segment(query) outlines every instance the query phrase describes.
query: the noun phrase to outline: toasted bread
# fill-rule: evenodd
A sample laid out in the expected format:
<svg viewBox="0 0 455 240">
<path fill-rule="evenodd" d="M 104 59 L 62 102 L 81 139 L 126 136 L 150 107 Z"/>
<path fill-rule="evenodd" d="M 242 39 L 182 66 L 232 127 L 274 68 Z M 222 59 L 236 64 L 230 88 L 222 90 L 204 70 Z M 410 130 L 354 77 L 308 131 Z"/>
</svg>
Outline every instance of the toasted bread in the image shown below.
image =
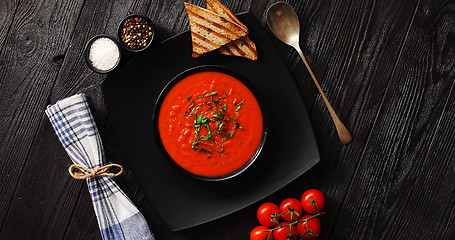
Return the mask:
<svg viewBox="0 0 455 240">
<path fill-rule="evenodd" d="M 228 20 L 233 22 L 236 23 L 241 26 L 245 29 L 247 29 L 247 27 L 234 15 L 230 9 L 225 6 L 218 0 L 206 0 L 207 8 L 207 10 L 214 12 Z"/>
<path fill-rule="evenodd" d="M 226 55 L 245 57 L 250 59 L 254 61 L 257 60 L 257 51 L 256 46 L 251 40 L 248 36 L 244 36 L 219 48 L 216 52 Z M 240 25 L 246 27 L 231 11 L 218 0 L 207 0 L 207 9 L 214 12 L 227 19 Z"/>
<path fill-rule="evenodd" d="M 240 25 L 225 18 L 213 12 L 188 3 L 184 3 L 188 14 L 190 24 L 193 48 L 193 57 L 196 57 L 205 53 L 215 50 L 228 43 L 238 39 L 248 34 L 248 30 L 244 25 Z"/>
<path fill-rule="evenodd" d="M 245 57 L 254 61 L 256 61 L 258 58 L 256 46 L 251 40 L 248 36 L 246 36 L 222 46 L 218 49 L 215 51 L 221 54 L 233 56 Z"/>
</svg>

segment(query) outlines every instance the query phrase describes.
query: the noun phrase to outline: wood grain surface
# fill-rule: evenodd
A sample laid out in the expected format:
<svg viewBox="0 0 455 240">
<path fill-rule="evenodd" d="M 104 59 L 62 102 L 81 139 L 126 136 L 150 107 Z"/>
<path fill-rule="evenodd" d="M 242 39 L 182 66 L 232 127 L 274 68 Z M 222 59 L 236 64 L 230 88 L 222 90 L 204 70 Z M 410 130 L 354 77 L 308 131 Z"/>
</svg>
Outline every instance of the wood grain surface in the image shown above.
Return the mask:
<svg viewBox="0 0 455 240">
<path fill-rule="evenodd" d="M 171 232 L 146 200 L 125 160 L 106 111 L 100 85 L 106 76 L 92 72 L 85 64 L 83 55 L 86 42 L 97 34 L 115 35 L 120 20 L 131 13 L 146 14 L 155 23 L 156 35 L 153 48 L 166 39 L 190 29 L 182 0 L 64 1 L 58 0 L 14 1 L 0 0 L 0 239 L 101 239 L 99 229 L 85 182 L 72 179 L 65 171 L 71 162 L 57 138 L 44 112 L 47 105 L 79 92 L 86 93 L 109 160 L 124 165 L 127 171 L 115 180 L 144 215 L 157 239 L 248 239 L 249 231 L 257 225 L 256 210 L 261 203 L 268 201 L 279 203 L 288 196 L 298 198 L 308 188 L 320 188 L 327 197 L 326 214 L 320 218 L 323 228 L 319 239 L 455 239 L 455 1 L 405 0 L 388 1 L 366 0 L 288 0 L 299 16 L 301 27 L 300 45 L 321 85 L 336 111 L 353 136 L 353 142 L 347 146 L 341 145 L 328 112 L 297 52 L 273 37 L 266 24 L 265 10 L 276 1 L 256 0 L 221 0 L 235 13 L 250 11 L 258 18 L 279 50 L 294 77 L 311 120 L 321 156 L 320 163 L 290 184 L 251 206 L 214 221 L 178 232 Z M 199 6 L 205 6 L 205 0 L 187 1 Z M 127 60 L 135 55 L 126 55 Z"/>
</svg>

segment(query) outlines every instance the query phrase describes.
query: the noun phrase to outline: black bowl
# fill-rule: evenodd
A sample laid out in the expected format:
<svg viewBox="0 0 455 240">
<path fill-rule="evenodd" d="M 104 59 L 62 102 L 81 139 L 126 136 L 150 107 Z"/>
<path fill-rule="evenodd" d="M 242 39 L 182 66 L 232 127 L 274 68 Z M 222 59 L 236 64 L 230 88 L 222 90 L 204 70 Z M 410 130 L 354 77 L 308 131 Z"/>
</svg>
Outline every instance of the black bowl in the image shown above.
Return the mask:
<svg viewBox="0 0 455 240">
<path fill-rule="evenodd" d="M 85 47 L 85 51 L 84 58 L 85 56 L 85 61 L 89 68 L 94 71 L 100 73 L 107 73 L 115 69 L 119 64 L 121 60 L 122 56 L 121 50 L 118 41 L 114 38 L 108 35 L 102 34 L 92 37 L 89 41 L 88 41 Z M 108 38 L 114 42 L 117 47 L 119 51 L 119 59 L 111 69 L 105 70 L 98 69 L 95 67 L 93 65 L 89 58 L 89 51 L 91 46 L 95 40 L 99 39 L 100 38 Z"/>
<path fill-rule="evenodd" d="M 241 75 L 231 70 L 221 67 L 208 65 L 210 66 L 200 66 L 189 69 L 179 74 L 170 81 L 164 88 L 159 95 L 159 96 L 155 105 L 153 116 L 153 123 L 155 132 L 155 136 L 160 146 L 160 149 L 163 155 L 168 159 L 171 164 L 185 174 L 197 179 L 207 181 L 220 181 L 229 179 L 239 175 L 250 167 L 255 161 L 258 158 L 265 143 L 267 132 L 267 122 L 265 118 L 265 114 L 263 105 L 256 91 L 250 83 Z M 252 157 L 240 168 L 230 173 L 224 175 L 212 177 L 197 175 L 186 170 L 179 165 L 170 157 L 161 141 L 158 128 L 158 117 L 161 106 L 162 103 L 167 94 L 178 82 L 186 77 L 199 72 L 204 72 L 206 71 L 214 71 L 227 74 L 235 78 L 241 82 L 252 92 L 256 99 L 262 112 L 263 126 L 262 137 L 258 147 Z"/>
<path fill-rule="evenodd" d="M 133 14 L 126 17 L 122 20 L 118 26 L 118 30 L 117 32 L 118 36 L 117 36 L 121 45 L 128 51 L 135 53 L 144 51 L 145 50 L 150 46 L 153 41 L 155 33 L 155 30 L 154 25 L 151 19 L 143 15 L 137 14 Z M 121 35 L 124 23 L 129 19 L 134 18 L 136 17 L 141 18 L 147 21 L 149 25 L 150 25 L 152 29 L 152 33 L 151 38 L 149 42 L 145 47 L 138 49 L 133 49 L 127 46 L 122 39 Z"/>
</svg>

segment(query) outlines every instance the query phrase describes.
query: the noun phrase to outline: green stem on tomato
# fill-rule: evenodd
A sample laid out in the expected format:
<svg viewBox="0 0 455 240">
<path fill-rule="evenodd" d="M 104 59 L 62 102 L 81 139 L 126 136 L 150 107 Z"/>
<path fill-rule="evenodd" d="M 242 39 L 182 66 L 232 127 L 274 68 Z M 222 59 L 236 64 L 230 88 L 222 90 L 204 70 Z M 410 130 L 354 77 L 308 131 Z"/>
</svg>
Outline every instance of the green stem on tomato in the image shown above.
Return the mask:
<svg viewBox="0 0 455 240">
<path fill-rule="evenodd" d="M 285 215 L 289 213 L 290 215 L 290 219 L 293 219 L 295 215 L 299 218 L 301 217 L 296 210 L 289 207 L 288 208 L 289 210 L 282 215 Z"/>
<path fill-rule="evenodd" d="M 316 205 L 316 201 L 314 199 L 310 199 L 309 201 L 318 213 L 319 212 L 321 212 L 317 209 Z"/>
<path fill-rule="evenodd" d="M 325 214 L 327 214 L 324 212 L 319 212 L 309 217 L 302 220 L 297 220 L 291 223 L 286 224 L 284 225 L 280 225 L 278 222 L 278 226 L 274 228 L 273 228 L 266 231 L 271 231 L 271 232 L 277 229 L 285 227 L 294 225 L 300 222 L 308 222 L 309 220 Z"/>
</svg>

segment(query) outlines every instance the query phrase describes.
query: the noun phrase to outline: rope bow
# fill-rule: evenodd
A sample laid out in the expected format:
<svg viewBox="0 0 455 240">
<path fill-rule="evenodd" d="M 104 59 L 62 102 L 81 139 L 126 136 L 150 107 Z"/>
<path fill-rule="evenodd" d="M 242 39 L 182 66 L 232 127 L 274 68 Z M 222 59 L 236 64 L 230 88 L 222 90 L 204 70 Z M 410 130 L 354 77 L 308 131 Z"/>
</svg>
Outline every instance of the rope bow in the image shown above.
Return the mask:
<svg viewBox="0 0 455 240">
<path fill-rule="evenodd" d="M 122 174 L 123 172 L 123 168 L 121 165 L 117 164 L 110 164 L 100 167 L 94 169 L 90 169 L 82 165 L 76 164 L 72 164 L 68 169 L 69 174 L 74 178 L 77 179 L 85 179 L 100 176 L 116 177 Z M 119 168 L 119 171 L 116 173 L 111 173 L 107 172 L 110 168 L 115 167 Z M 86 173 L 82 172 L 81 170 L 84 170 L 89 173 Z"/>
</svg>

